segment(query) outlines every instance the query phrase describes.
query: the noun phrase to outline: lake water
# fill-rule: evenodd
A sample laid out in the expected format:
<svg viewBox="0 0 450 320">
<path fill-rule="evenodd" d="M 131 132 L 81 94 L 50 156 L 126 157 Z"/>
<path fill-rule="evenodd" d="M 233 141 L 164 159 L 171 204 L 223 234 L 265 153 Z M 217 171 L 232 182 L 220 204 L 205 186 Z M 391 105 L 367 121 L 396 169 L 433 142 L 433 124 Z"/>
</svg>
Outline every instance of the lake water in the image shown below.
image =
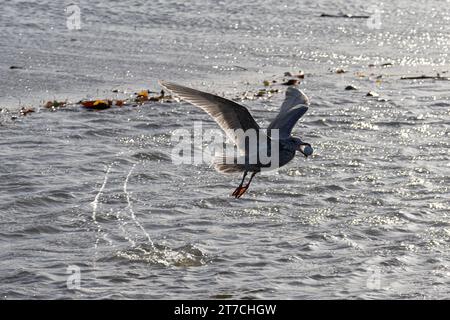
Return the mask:
<svg viewBox="0 0 450 320">
<path fill-rule="evenodd" d="M 401 76 L 434 75 L 449 76 L 450 1 L 399 1 L 380 4 L 376 1 L 254 1 L 247 3 L 231 1 L 79 1 L 81 30 L 68 30 L 67 23 L 69 1 L 12 1 L 3 4 L 0 13 L 0 242 L 0 294 L 3 299 L 142 298 L 256 298 L 292 299 L 353 298 L 450 298 L 450 165 L 449 142 L 450 112 L 450 82 L 442 80 L 400 80 Z M 207 165 L 176 165 L 171 161 L 173 131 L 177 129 L 192 129 L 194 121 L 203 121 L 205 128 L 217 128 L 206 114 L 184 102 L 146 104 L 91 112 L 75 104 L 55 112 L 38 107 L 45 101 L 55 99 L 75 102 L 83 98 L 115 98 L 114 88 L 126 96 L 145 88 L 159 92 L 158 79 L 168 80 L 231 98 L 263 88 L 263 80 L 282 79 L 285 71 L 296 73 L 302 69 L 306 75 L 300 86 L 311 98 L 311 107 L 294 131 L 315 148 L 315 155 L 307 159 L 300 155 L 275 175 L 257 176 L 248 192 L 239 201 L 230 196 L 241 176 L 223 176 Z M 265 127 L 276 114 L 286 87 L 273 85 L 282 91 L 269 98 L 243 101 L 260 125 Z M 321 13 L 334 14 L 372 15 L 370 19 L 355 19 L 320 17 Z M 12 120 L 21 106 L 34 106 L 36 113 Z M 377 91 L 380 97 L 366 97 L 368 91 Z M 358 90 L 343 90 L 350 84 Z M 70 281 L 80 274 L 80 283 Z M 339 67 L 348 72 L 335 73 Z"/>
</svg>

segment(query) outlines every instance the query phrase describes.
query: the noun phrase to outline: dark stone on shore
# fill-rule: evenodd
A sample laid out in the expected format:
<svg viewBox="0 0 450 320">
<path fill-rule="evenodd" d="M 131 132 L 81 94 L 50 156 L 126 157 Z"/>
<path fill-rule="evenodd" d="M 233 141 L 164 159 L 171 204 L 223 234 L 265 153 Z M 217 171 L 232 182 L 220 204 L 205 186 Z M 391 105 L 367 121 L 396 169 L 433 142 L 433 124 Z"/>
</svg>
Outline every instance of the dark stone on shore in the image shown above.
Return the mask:
<svg viewBox="0 0 450 320">
<path fill-rule="evenodd" d="M 357 88 L 356 87 L 352 85 L 349 85 L 345 87 L 345 90 L 357 90 Z"/>
</svg>

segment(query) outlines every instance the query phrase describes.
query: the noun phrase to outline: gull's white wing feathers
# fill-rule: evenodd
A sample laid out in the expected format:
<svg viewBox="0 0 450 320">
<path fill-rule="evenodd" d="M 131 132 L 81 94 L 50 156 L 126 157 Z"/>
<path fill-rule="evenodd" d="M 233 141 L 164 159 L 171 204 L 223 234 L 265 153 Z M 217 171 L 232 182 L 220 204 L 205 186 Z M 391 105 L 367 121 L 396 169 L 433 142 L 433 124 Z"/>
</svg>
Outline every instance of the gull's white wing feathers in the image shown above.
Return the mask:
<svg viewBox="0 0 450 320">
<path fill-rule="evenodd" d="M 293 87 L 289 87 L 286 92 L 286 96 L 279 113 L 275 118 L 270 124 L 268 128 L 268 133 L 270 137 L 270 129 L 279 129 L 279 139 L 286 139 L 290 137 L 293 128 L 299 119 L 305 114 L 308 109 L 309 101 L 308 97 L 301 91 Z"/>
<path fill-rule="evenodd" d="M 246 107 L 224 98 L 211 94 L 172 83 L 163 81 L 159 81 L 160 84 L 177 95 L 182 99 L 200 108 L 210 115 L 219 126 L 223 129 L 230 139 L 234 141 L 237 146 L 242 150 L 243 145 L 245 149 L 245 142 L 241 141 L 236 141 L 236 136 L 229 131 L 234 130 L 241 129 L 245 132 L 249 129 L 254 129 L 258 135 L 259 134 L 260 128 Z"/>
</svg>

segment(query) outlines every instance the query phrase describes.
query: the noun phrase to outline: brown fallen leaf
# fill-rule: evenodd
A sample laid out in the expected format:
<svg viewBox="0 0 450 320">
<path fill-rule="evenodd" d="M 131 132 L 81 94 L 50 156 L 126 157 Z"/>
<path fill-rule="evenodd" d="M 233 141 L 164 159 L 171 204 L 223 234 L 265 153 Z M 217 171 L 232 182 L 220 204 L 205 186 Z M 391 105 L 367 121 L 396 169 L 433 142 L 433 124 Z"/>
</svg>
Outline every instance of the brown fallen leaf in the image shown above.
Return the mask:
<svg viewBox="0 0 450 320">
<path fill-rule="evenodd" d="M 135 100 L 137 102 L 142 103 L 149 100 L 149 91 L 147 90 L 142 90 L 136 94 L 137 96 Z"/>
<path fill-rule="evenodd" d="M 56 100 L 52 101 L 47 101 L 44 106 L 45 108 L 49 109 L 53 109 L 65 107 L 67 105 L 67 101 L 59 101 Z"/>
<path fill-rule="evenodd" d="M 291 72 L 285 72 L 284 75 L 286 77 L 293 77 L 301 79 L 304 79 L 305 75 L 303 71 L 302 70 L 298 70 L 300 71 L 296 74 L 292 74 Z"/>
<path fill-rule="evenodd" d="M 122 100 L 116 100 L 115 103 L 115 105 L 121 107 L 126 104 L 126 101 Z"/>
<path fill-rule="evenodd" d="M 110 108 L 112 104 L 112 101 L 110 100 L 95 100 L 93 101 L 83 101 L 81 102 L 82 106 L 88 109 L 98 110 L 102 110 Z"/>
<path fill-rule="evenodd" d="M 83 106 L 88 108 L 93 107 L 93 105 L 95 101 L 80 101 L 80 104 Z"/>
<path fill-rule="evenodd" d="M 30 107 L 26 108 L 27 107 L 22 107 L 20 111 L 20 114 L 23 116 L 25 116 L 31 113 L 34 113 L 35 112 L 34 108 Z"/>
<path fill-rule="evenodd" d="M 294 85 L 297 85 L 301 82 L 297 79 L 291 79 L 283 83 L 281 84 L 283 85 L 290 86 Z"/>
</svg>

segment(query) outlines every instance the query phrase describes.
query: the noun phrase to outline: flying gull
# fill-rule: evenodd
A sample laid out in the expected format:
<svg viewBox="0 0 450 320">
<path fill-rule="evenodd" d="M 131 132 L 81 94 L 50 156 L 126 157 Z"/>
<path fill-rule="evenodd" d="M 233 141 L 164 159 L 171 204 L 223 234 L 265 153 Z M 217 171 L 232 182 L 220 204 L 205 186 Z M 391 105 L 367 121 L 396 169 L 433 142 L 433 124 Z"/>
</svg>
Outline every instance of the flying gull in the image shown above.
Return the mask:
<svg viewBox="0 0 450 320">
<path fill-rule="evenodd" d="M 280 112 L 270 124 L 266 131 L 260 128 L 246 107 L 224 98 L 215 95 L 165 81 L 160 81 L 161 85 L 171 91 L 182 99 L 198 107 L 211 116 L 214 120 L 227 134 L 242 152 L 242 159 L 235 157 L 231 159 L 224 157 L 217 158 L 214 164 L 217 171 L 223 173 L 230 173 L 243 172 L 243 176 L 239 185 L 231 195 L 239 199 L 247 190 L 254 176 L 264 168 L 271 167 L 274 163 L 263 163 L 258 156 L 255 161 L 250 161 L 254 152 L 245 136 L 241 135 L 229 135 L 229 133 L 240 129 L 243 133 L 253 130 L 257 133 L 257 151 L 263 147 L 270 156 L 275 141 L 278 153 L 278 161 L 275 167 L 281 167 L 288 163 L 294 158 L 296 151 L 300 151 L 306 158 L 313 153 L 313 149 L 309 143 L 303 142 L 300 138 L 291 136 L 292 130 L 296 123 L 308 110 L 309 99 L 303 92 L 293 87 L 288 87 L 285 99 L 281 106 Z M 245 179 L 248 173 L 252 173 L 250 178 L 244 186 Z M 272 130 L 278 130 L 278 136 L 276 141 Z"/>
</svg>

